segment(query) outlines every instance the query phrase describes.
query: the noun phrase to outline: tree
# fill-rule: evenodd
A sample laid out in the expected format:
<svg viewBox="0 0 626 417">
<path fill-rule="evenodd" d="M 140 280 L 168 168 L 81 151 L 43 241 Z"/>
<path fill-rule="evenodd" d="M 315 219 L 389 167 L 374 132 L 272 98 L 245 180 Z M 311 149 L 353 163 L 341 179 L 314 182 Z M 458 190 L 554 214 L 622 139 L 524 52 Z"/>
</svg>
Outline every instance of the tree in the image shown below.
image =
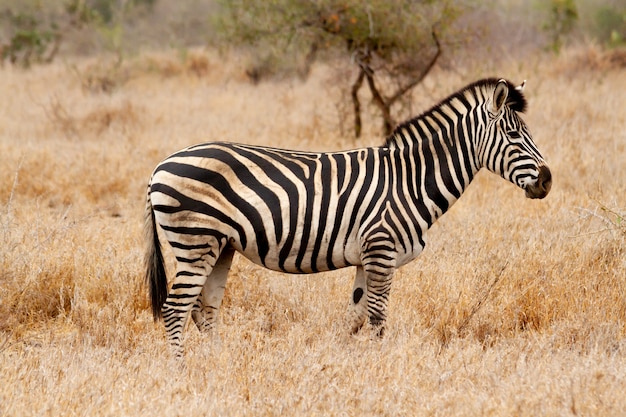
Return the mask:
<svg viewBox="0 0 626 417">
<path fill-rule="evenodd" d="M 263 52 L 262 64 L 248 74 L 255 79 L 261 78 L 264 67 L 270 67 L 282 58 L 297 63 L 297 70 L 303 76 L 307 76 L 311 65 L 320 54 L 343 54 L 351 64 L 358 67 L 357 75 L 351 86 L 351 97 L 354 114 L 354 129 L 356 137 L 360 136 L 362 127 L 359 91 L 366 83 L 372 96 L 373 102 L 381 112 L 384 134 L 390 134 L 396 124 L 392 114 L 392 106 L 425 78 L 441 56 L 444 43 L 450 36 L 449 26 L 461 12 L 461 2 L 417 0 L 274 0 L 261 2 L 253 0 L 222 0 L 218 24 L 220 40 L 232 45 L 250 45 Z"/>
<path fill-rule="evenodd" d="M 89 26 L 98 31 L 107 43 L 111 43 L 112 48 L 119 54 L 121 49 L 122 23 L 125 14 L 136 8 L 150 9 L 157 0 L 63 0 L 44 2 L 36 0 L 9 2 L 10 7 L 0 10 L 0 65 L 6 60 L 26 68 L 35 63 L 50 63 L 59 51 L 61 43 L 69 32 Z M 9 41 L 2 41 L 6 37 Z"/>
</svg>

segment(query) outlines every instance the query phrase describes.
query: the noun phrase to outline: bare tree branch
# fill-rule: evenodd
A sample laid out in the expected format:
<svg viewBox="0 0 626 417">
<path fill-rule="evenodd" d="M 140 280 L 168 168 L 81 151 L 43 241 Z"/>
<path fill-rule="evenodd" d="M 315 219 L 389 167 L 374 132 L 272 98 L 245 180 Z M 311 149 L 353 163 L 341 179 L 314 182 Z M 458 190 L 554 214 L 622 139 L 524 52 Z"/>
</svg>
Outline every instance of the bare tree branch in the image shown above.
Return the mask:
<svg viewBox="0 0 626 417">
<path fill-rule="evenodd" d="M 238 0 L 224 0 L 226 11 L 232 14 L 224 26 L 224 40 L 234 44 L 245 43 L 268 48 L 270 55 L 284 53 L 293 58 L 286 65 L 290 70 L 294 69 L 293 63 L 302 64 L 294 67 L 301 78 L 306 78 L 313 62 L 318 58 L 318 51 L 343 49 L 342 53 L 350 56 L 350 64 L 358 67 L 356 77 L 350 81 L 350 97 L 354 114 L 354 130 L 356 138 L 362 134 L 362 114 L 363 106 L 358 95 L 366 79 L 373 103 L 381 112 L 384 134 L 391 134 L 395 124 L 392 109 L 406 94 L 423 81 L 436 65 L 443 51 L 440 36 L 449 44 L 446 28 L 464 8 L 451 5 L 441 9 L 430 2 L 416 2 L 412 0 L 395 0 L 388 2 L 370 2 L 364 5 L 340 0 L 332 0 L 321 2 L 314 0 L 287 0 L 271 7 L 257 5 L 251 0 L 248 8 L 242 9 Z M 400 14 L 389 14 L 390 6 L 395 9 L 404 11 Z M 266 38 L 267 44 L 260 42 L 259 38 Z M 425 19 L 414 19 L 422 14 Z M 264 19 L 254 19 L 258 15 Z M 264 75 L 260 73 L 254 80 Z"/>
<path fill-rule="evenodd" d="M 442 52 L 441 45 L 439 41 L 435 30 L 435 26 L 433 26 L 432 31 L 432 37 L 436 46 L 436 52 L 431 60 L 418 77 L 414 78 L 408 83 L 399 89 L 390 97 L 387 100 L 389 107 L 410 90 L 420 83 L 429 73 L 432 69 L 439 58 Z"/>
<path fill-rule="evenodd" d="M 373 76 L 375 74 L 371 70 L 365 73 L 367 79 L 368 85 L 372 94 L 373 102 L 378 106 L 382 113 L 383 119 L 383 128 L 385 135 L 390 134 L 395 126 L 395 123 L 391 116 L 390 111 L 390 107 L 389 103 L 385 101 L 381 94 L 379 92 L 375 84 Z"/>
<path fill-rule="evenodd" d="M 358 96 L 358 90 L 361 88 L 365 74 L 365 69 L 361 67 L 358 78 L 352 86 L 351 91 L 351 95 L 353 104 L 354 114 L 354 119 L 355 137 L 360 137 L 362 128 L 361 113 L 360 106 L 360 102 Z"/>
</svg>

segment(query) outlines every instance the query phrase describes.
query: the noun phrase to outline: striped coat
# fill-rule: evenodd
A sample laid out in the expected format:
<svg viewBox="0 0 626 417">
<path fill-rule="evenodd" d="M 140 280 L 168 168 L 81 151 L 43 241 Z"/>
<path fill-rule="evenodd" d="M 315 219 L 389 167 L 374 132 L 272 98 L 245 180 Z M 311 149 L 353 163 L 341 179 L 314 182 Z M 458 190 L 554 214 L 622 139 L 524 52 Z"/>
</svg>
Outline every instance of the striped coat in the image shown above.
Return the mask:
<svg viewBox="0 0 626 417">
<path fill-rule="evenodd" d="M 551 174 L 519 115 L 527 105 L 521 89 L 504 80 L 486 79 L 469 85 L 421 115 L 398 126 L 383 146 L 337 152 L 313 153 L 220 142 L 191 146 L 168 157 L 156 167 L 148 187 L 146 232 L 148 237 L 147 274 L 155 318 L 163 317 L 170 342 L 177 356 L 182 356 L 182 332 L 186 318 L 190 315 L 201 330 L 208 330 L 215 324 L 233 254 L 236 250 L 252 261 L 271 269 L 291 273 L 311 273 L 353 266 L 357 268 L 351 303 L 350 323 L 354 332 L 368 319 L 381 333 L 384 328 L 391 279 L 396 269 L 414 259 L 424 248 L 424 233 L 460 197 L 479 169 L 485 168 L 521 187 L 529 198 L 544 198 L 551 188 Z M 176 257 L 177 271 L 168 290 L 157 226 Z"/>
</svg>

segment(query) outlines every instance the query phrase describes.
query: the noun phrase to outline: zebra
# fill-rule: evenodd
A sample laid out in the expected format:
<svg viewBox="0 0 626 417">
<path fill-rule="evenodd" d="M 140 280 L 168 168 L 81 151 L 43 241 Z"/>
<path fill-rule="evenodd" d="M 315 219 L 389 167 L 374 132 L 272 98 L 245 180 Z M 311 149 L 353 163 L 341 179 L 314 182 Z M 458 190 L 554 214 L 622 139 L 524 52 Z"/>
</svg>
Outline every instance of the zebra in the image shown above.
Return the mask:
<svg viewBox="0 0 626 417">
<path fill-rule="evenodd" d="M 148 186 L 146 214 L 146 274 L 154 320 L 163 319 L 168 341 L 176 358 L 183 358 L 183 332 L 190 315 L 199 331 L 208 331 L 215 327 L 234 253 L 238 252 L 250 260 L 269 269 L 286 273 L 305 274 L 355 266 L 356 270 L 348 316 L 348 327 L 356 333 L 368 320 L 378 335 L 384 334 L 392 278 L 396 269 L 416 258 L 425 246 L 424 235 L 431 225 L 449 209 L 483 167 L 523 189 L 527 198 L 542 199 L 549 193 L 552 181 L 550 170 L 533 141 L 527 125 L 520 116 L 528 104 L 522 92 L 526 82 L 516 87 L 506 79 L 488 78 L 470 84 L 420 115 L 397 126 L 382 146 L 335 152 L 314 153 L 223 142 L 204 143 L 180 150 L 159 163 L 153 172 Z M 176 270 L 169 292 L 161 243 L 166 240 L 175 257 Z"/>
</svg>

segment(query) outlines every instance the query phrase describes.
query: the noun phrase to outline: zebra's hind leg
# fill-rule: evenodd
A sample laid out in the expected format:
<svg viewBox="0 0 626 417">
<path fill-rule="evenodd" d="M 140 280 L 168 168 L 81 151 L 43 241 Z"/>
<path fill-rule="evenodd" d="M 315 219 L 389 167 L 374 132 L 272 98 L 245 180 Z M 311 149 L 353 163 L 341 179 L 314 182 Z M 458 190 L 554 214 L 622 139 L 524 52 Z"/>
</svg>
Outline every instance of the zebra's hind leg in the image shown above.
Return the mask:
<svg viewBox="0 0 626 417">
<path fill-rule="evenodd" d="M 230 246 L 223 250 L 218 259 L 205 283 L 200 295 L 197 300 L 191 313 L 192 318 L 198 329 L 202 332 L 208 332 L 215 326 L 218 316 L 219 309 L 221 305 L 224 294 L 227 279 L 235 251 Z"/>
<path fill-rule="evenodd" d="M 189 315 L 197 300 L 220 255 L 219 244 L 197 245 L 197 248 L 190 249 L 190 246 L 170 242 L 177 260 L 177 272 L 166 300 L 162 308 L 162 314 L 169 343 L 173 353 L 177 359 L 182 359 L 184 354 L 183 341 L 183 334 Z"/>
</svg>

